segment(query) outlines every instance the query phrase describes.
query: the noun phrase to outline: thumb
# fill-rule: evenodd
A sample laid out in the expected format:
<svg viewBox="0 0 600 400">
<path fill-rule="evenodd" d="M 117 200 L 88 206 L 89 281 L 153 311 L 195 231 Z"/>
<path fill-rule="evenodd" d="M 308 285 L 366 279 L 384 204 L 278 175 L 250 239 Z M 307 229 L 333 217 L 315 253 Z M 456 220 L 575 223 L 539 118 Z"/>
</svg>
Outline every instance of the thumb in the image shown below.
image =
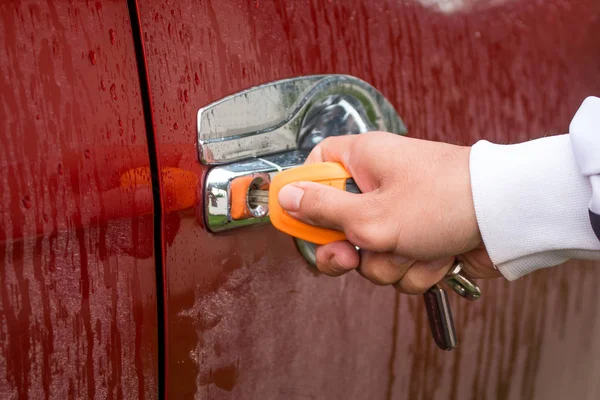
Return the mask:
<svg viewBox="0 0 600 400">
<path fill-rule="evenodd" d="M 361 204 L 365 201 L 361 199 L 364 195 L 354 194 L 323 184 L 312 182 L 296 182 L 285 186 L 279 191 L 278 198 L 280 205 L 294 217 L 309 224 L 342 231 L 346 231 L 352 225 L 358 223 L 357 218 L 357 210 L 361 210 Z"/>
</svg>

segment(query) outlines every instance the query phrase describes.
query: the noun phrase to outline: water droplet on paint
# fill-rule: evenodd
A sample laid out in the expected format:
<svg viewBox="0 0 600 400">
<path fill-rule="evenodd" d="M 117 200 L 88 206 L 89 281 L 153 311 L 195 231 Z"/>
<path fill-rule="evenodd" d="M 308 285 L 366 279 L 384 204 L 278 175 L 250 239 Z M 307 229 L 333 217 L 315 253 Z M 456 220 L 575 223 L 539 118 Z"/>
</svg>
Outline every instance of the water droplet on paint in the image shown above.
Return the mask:
<svg viewBox="0 0 600 400">
<path fill-rule="evenodd" d="M 22 202 L 23 206 L 27 209 L 30 209 L 32 205 L 31 199 L 29 195 L 27 195 L 22 198 Z"/>
<path fill-rule="evenodd" d="M 113 99 L 113 100 L 117 100 L 118 98 L 117 94 L 116 93 L 116 88 L 115 84 L 112 84 L 110 87 L 110 92 Z"/>
</svg>

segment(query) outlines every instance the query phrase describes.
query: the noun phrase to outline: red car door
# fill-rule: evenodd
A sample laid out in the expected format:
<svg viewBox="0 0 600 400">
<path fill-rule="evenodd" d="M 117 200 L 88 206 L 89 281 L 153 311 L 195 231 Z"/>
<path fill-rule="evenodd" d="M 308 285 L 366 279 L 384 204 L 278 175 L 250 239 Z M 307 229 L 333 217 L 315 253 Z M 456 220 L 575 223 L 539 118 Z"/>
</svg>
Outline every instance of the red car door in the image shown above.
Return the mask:
<svg viewBox="0 0 600 400">
<path fill-rule="evenodd" d="M 140 2 L 6 2 L 1 5 L 0 66 L 0 157 L 2 179 L 0 209 L 0 398 L 102 398 L 141 397 L 261 399 L 278 398 L 597 398 L 596 287 L 599 277 L 592 263 L 572 262 L 569 266 L 538 272 L 512 284 L 501 280 L 481 283 L 484 298 L 473 304 L 451 297 L 461 346 L 452 352 L 440 352 L 431 340 L 421 299 L 396 294 L 391 288 L 373 286 L 352 273 L 336 280 L 316 274 L 299 254 L 292 239 L 263 224 L 213 235 L 204 226 L 203 184 L 208 168 L 198 161 L 196 114 L 199 108 L 245 88 L 285 78 L 318 74 L 350 74 L 371 83 L 394 104 L 412 136 L 464 144 L 483 138 L 505 143 L 563 131 L 583 97 L 600 92 L 599 69 L 600 5 L 590 0 L 576 3 L 520 1 L 308 1 L 283 3 L 279 1 Z"/>
<path fill-rule="evenodd" d="M 140 83 L 127 2 L 6 1 L 0 4 L 0 338 L 0 399 L 30 399 L 156 398 L 158 393 L 158 331 L 153 199 L 148 146 Z"/>
<path fill-rule="evenodd" d="M 203 227 L 202 204 L 170 211 L 164 204 L 163 248 L 164 252 L 166 348 L 166 391 L 170 398 L 243 399 L 540 398 L 597 397 L 598 311 L 595 287 L 600 277 L 598 265 L 580 262 L 536 273 L 512 284 L 502 280 L 481 283 L 484 298 L 471 304 L 451 295 L 460 343 L 454 352 L 441 352 L 431 339 L 421 298 L 396 294 L 390 287 L 375 287 L 354 273 L 335 280 L 315 273 L 298 253 L 292 239 L 264 224 L 214 235 Z M 139 1 L 139 16 L 146 57 L 159 167 L 188 171 L 202 180 L 208 169 L 198 163 L 196 119 L 198 108 L 257 84 L 304 75 L 342 73 L 356 76 L 375 86 L 393 103 L 413 137 L 469 144 L 483 138 L 498 142 L 512 142 L 566 131 L 571 117 L 585 96 L 600 93 L 600 2 L 589 0 L 577 2 L 539 1 L 334 0 L 278 1 Z"/>
</svg>

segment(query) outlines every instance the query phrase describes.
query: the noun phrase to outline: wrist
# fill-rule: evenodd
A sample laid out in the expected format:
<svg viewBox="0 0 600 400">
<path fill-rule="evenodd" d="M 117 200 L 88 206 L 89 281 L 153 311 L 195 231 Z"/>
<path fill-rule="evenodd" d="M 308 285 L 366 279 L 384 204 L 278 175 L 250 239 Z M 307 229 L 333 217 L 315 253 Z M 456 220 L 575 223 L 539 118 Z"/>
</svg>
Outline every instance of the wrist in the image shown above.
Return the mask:
<svg viewBox="0 0 600 400">
<path fill-rule="evenodd" d="M 458 227 L 462 227 L 461 232 L 461 236 L 464 244 L 457 254 L 465 253 L 479 247 L 482 243 L 482 239 L 477 219 L 472 189 L 470 168 L 471 146 L 458 147 L 457 164 L 454 169 L 456 172 L 455 176 L 456 182 L 454 186 L 458 192 L 454 194 L 458 200 L 458 208 L 460 211 L 457 215 L 457 220 L 454 224 Z"/>
</svg>

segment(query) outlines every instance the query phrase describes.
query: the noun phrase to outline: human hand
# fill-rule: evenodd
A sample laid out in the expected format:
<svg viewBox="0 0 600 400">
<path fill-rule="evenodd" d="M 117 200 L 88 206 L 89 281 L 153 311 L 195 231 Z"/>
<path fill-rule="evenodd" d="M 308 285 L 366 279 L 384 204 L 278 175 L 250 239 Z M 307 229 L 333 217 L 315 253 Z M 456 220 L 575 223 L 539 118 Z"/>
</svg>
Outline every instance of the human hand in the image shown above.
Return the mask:
<svg viewBox="0 0 600 400">
<path fill-rule="evenodd" d="M 278 196 L 282 207 L 296 218 L 313 225 L 339 230 L 345 233 L 347 240 L 318 247 L 316 253 L 317 267 L 325 274 L 337 276 L 354 269 L 374 283 L 382 285 L 393 284 L 401 293 L 422 294 L 445 276 L 456 258 L 463 261 L 465 274 L 474 278 L 489 278 L 501 276 L 490 260 L 479 233 L 471 192 L 469 165 L 470 148 L 404 137 L 384 132 L 372 132 L 363 134 L 327 138 L 312 150 L 306 164 L 330 161 L 341 162 L 349 172 L 363 193 L 353 194 L 313 182 L 299 182 L 283 187 Z M 355 245 L 361 248 L 360 257 Z"/>
</svg>

